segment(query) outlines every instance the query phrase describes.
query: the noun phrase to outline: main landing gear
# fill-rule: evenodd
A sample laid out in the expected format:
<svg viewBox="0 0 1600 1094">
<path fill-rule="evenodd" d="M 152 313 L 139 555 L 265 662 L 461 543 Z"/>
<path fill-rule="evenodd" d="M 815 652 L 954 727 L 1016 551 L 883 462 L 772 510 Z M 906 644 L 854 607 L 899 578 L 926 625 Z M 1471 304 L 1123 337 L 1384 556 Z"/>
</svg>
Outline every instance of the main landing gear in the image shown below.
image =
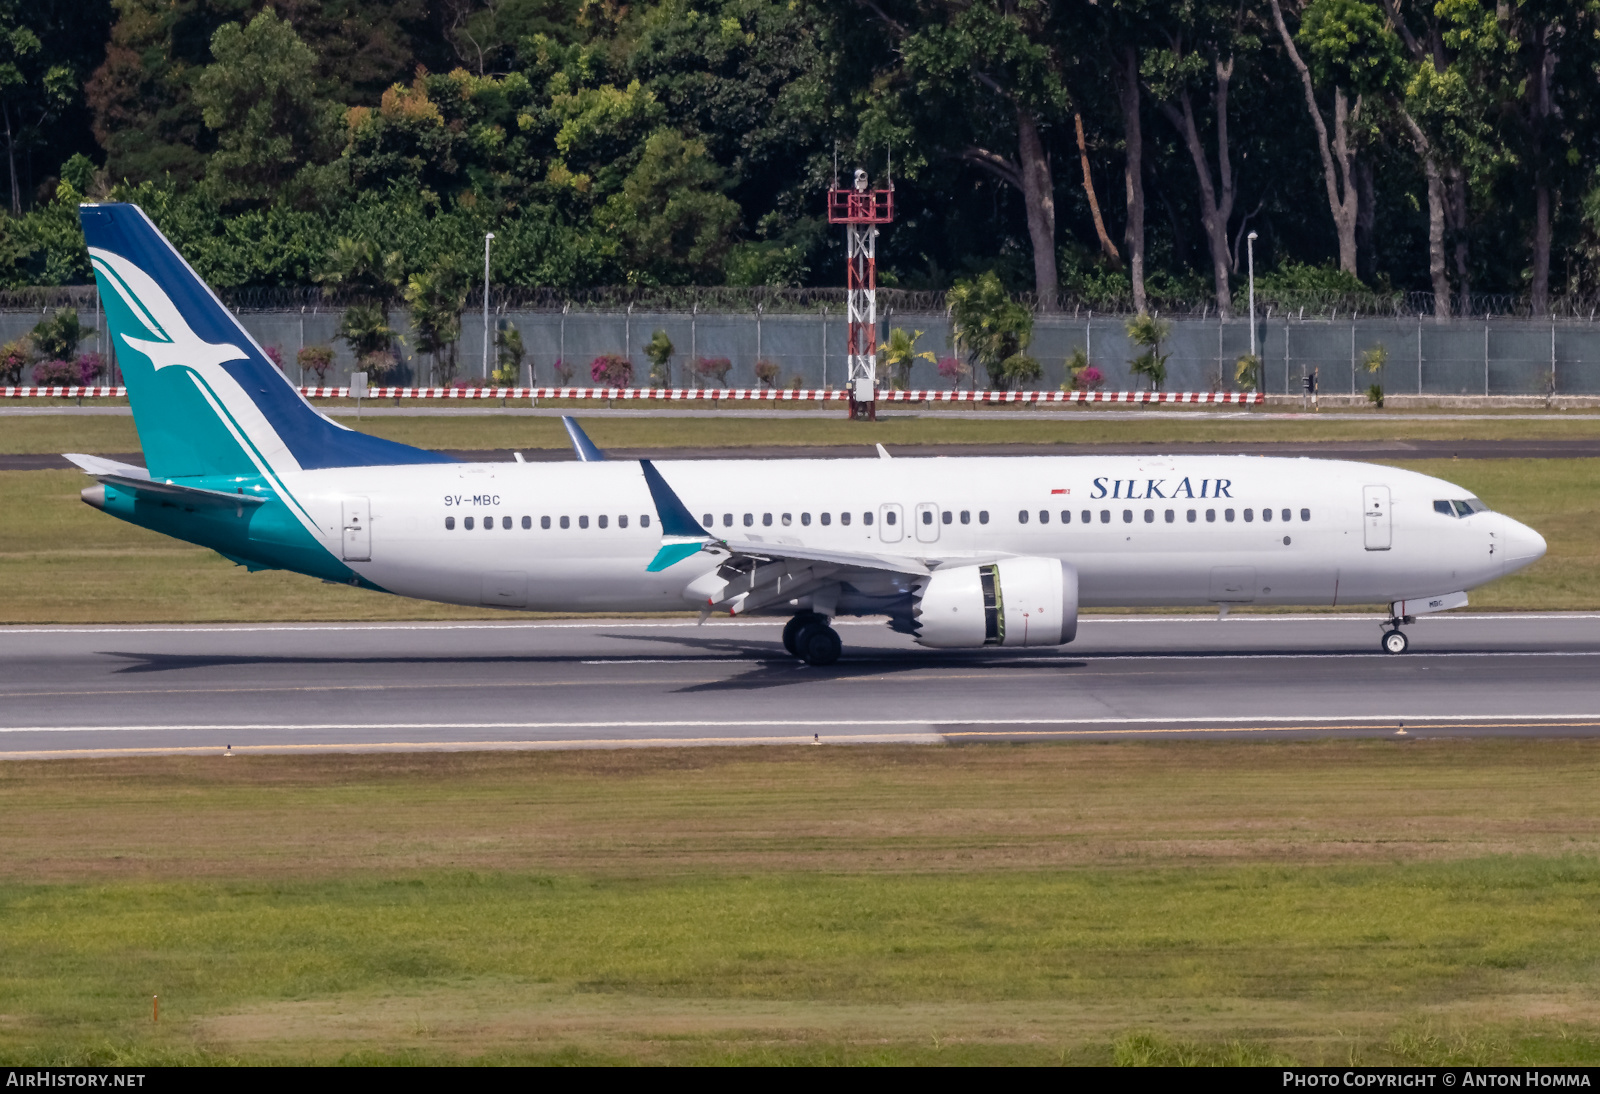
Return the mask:
<svg viewBox="0 0 1600 1094">
<path fill-rule="evenodd" d="M 1415 622 L 1415 616 L 1406 616 L 1401 618 L 1392 618 L 1385 624 L 1388 628 L 1382 636 L 1380 646 L 1383 652 L 1394 655 L 1402 654 L 1406 652 L 1409 646 L 1409 639 L 1399 627 L 1403 624 L 1410 624 Z"/>
<path fill-rule="evenodd" d="M 783 643 L 786 650 L 808 664 L 815 666 L 827 666 L 836 662 L 842 651 L 842 644 L 836 632 L 830 627 L 828 617 L 808 611 L 796 614 L 786 625 L 783 632 Z"/>
</svg>

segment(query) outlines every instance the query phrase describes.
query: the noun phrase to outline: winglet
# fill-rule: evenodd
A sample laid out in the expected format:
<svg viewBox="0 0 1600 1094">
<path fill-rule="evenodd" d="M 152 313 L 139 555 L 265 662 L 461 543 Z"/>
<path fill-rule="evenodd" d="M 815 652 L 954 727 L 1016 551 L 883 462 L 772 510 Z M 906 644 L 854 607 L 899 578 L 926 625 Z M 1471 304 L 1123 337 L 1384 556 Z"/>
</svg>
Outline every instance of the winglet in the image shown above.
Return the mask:
<svg viewBox="0 0 1600 1094">
<path fill-rule="evenodd" d="M 650 461 L 641 459 L 640 465 L 656 508 L 663 536 L 663 543 L 647 568 L 647 572 L 659 572 L 699 552 L 712 537 L 691 514 Z"/>
<path fill-rule="evenodd" d="M 577 457 L 582 462 L 598 462 L 606 460 L 605 454 L 592 442 L 573 417 L 563 416 L 561 420 L 568 434 Z"/>
</svg>

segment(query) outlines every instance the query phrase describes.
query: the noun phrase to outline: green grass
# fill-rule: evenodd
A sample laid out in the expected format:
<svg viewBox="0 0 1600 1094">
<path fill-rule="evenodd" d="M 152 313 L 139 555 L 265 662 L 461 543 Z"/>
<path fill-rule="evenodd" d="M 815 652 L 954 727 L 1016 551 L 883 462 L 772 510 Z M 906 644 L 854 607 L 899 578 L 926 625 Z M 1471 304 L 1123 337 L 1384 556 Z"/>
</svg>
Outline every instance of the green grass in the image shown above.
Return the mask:
<svg viewBox="0 0 1600 1094">
<path fill-rule="evenodd" d="M 799 413 L 787 418 L 584 418 L 582 407 L 574 410 L 596 443 L 608 448 L 639 448 L 773 446 L 908 444 L 1087 443 L 1249 442 L 1586 438 L 1600 437 L 1600 418 L 1569 419 L 1556 414 L 1531 420 L 1486 415 L 1460 420 L 1392 420 L 1376 414 L 1368 421 L 1273 420 L 1264 418 L 1197 419 L 1175 410 L 1167 417 L 1130 419 L 1115 411 L 1085 410 L 1070 420 L 1042 419 L 1023 409 L 1003 419 L 896 417 L 874 423 L 850 422 L 837 413 Z M 570 446 L 558 419 L 484 415 L 340 419 L 346 426 L 425 448 L 484 449 L 565 449 Z M 129 452 L 140 448 L 131 417 L 37 416 L 0 419 L 0 453 Z"/>
<path fill-rule="evenodd" d="M 1592 929 L 1600 904 L 1600 741 L 1444 741 L 727 750 L 598 753 L 150 759 L 13 764 L 1 771 L 0 1062 L 349 1062 L 1532 1063 L 1600 1061 L 1600 939 Z"/>
<path fill-rule="evenodd" d="M 0 586 L 9 590 L 0 604 L 0 623 L 155 622 L 508 618 L 505 613 L 426 603 L 320 583 L 313 579 L 275 572 L 249 574 L 214 553 L 134 527 L 88 508 L 78 497 L 87 477 L 72 471 L 0 472 Z M 1549 540 L 1549 555 L 1531 568 L 1472 593 L 1473 608 L 1499 610 L 1600 609 L 1600 459 L 1565 460 L 1415 461 L 1396 464 L 1455 481 L 1496 508 L 1538 529 Z"/>
</svg>

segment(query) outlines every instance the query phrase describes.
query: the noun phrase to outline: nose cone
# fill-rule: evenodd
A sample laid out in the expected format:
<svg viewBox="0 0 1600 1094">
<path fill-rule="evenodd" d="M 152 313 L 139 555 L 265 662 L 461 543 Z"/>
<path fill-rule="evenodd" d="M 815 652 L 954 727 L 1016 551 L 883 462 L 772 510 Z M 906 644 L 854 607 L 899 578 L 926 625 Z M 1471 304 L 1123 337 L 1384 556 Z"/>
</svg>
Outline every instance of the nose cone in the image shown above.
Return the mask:
<svg viewBox="0 0 1600 1094">
<path fill-rule="evenodd" d="M 1507 517 L 1503 533 L 1503 573 L 1508 574 L 1524 568 L 1545 555 L 1547 548 L 1546 541 L 1537 531 Z"/>
</svg>

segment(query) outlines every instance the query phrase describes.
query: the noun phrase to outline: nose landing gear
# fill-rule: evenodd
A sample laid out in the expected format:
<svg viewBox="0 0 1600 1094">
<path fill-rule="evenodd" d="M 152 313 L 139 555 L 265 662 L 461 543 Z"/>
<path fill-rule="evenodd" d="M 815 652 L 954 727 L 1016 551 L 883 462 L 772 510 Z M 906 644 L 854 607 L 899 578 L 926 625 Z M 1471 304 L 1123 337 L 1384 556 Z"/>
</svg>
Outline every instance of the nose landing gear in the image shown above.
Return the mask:
<svg viewBox="0 0 1600 1094">
<path fill-rule="evenodd" d="M 836 632 L 831 628 L 827 617 L 816 613 L 807 611 L 796 614 L 786 625 L 783 632 L 783 642 L 786 650 L 809 665 L 821 667 L 836 663 L 842 651 L 842 644 Z"/>
<path fill-rule="evenodd" d="M 1386 624 L 1388 628 L 1381 638 L 1380 647 L 1385 653 L 1396 655 L 1405 653 L 1409 646 L 1409 639 L 1400 628 L 1402 624 L 1410 624 L 1415 622 L 1415 616 L 1403 616 L 1389 619 Z"/>
</svg>

